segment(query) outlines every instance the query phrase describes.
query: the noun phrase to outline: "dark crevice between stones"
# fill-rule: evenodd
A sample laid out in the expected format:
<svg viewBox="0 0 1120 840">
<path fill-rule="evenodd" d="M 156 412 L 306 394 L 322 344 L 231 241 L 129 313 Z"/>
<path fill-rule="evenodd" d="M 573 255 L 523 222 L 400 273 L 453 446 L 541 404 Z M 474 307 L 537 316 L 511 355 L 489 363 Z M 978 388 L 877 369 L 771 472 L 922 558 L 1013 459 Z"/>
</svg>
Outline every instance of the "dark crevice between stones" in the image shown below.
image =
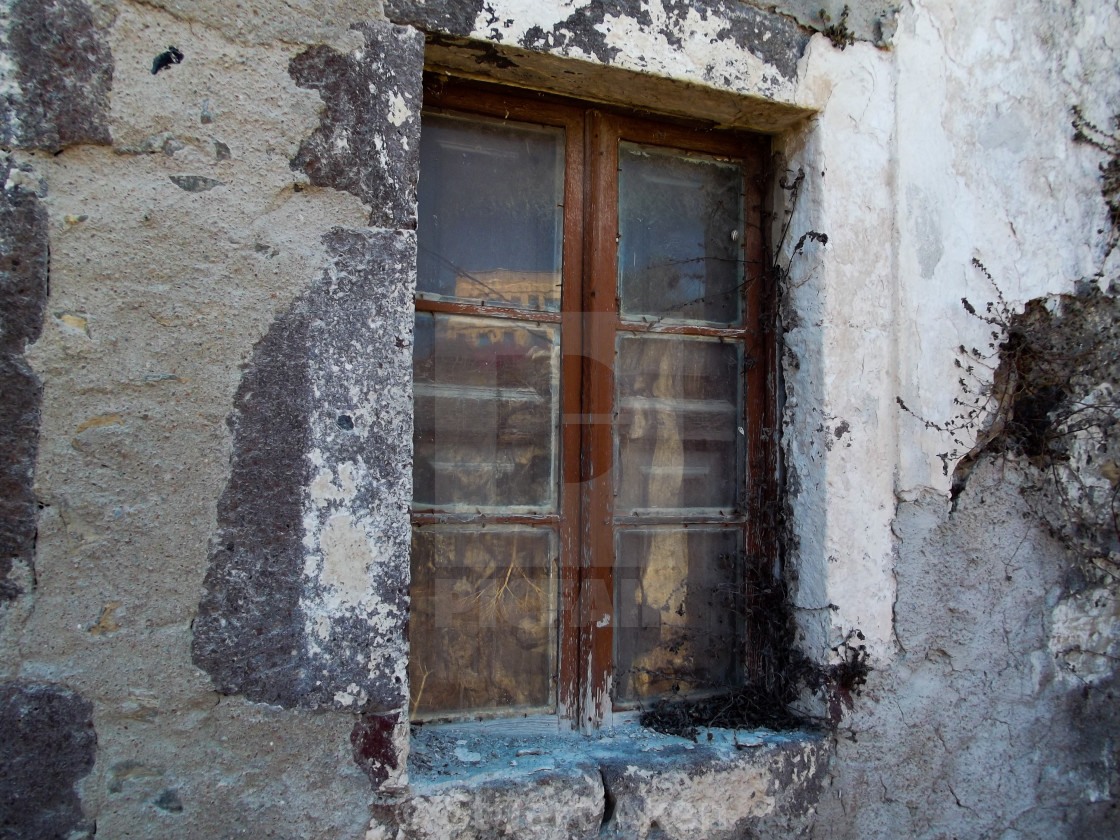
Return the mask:
<svg viewBox="0 0 1120 840">
<path fill-rule="evenodd" d="M 10 577 L 16 563 L 34 580 L 34 559 L 37 534 L 38 504 L 34 494 L 34 474 L 38 450 L 42 385 L 23 357 L 26 346 L 39 338 L 44 320 L 49 282 L 48 216 L 39 196 L 19 185 L 0 191 L 0 395 L 0 513 L 0 602 L 10 601 L 22 593 L 22 587 Z M 7 184 L 14 166 L 7 156 L 0 158 L 0 183 Z"/>
<path fill-rule="evenodd" d="M 353 758 L 358 767 L 362 769 L 370 779 L 371 785 L 375 789 L 388 778 L 390 771 L 398 768 L 397 752 L 393 740 L 394 729 L 399 719 L 398 712 L 389 713 L 365 713 L 358 716 L 350 736 Z"/>
<path fill-rule="evenodd" d="M 171 44 L 167 50 L 157 55 L 153 60 L 151 71 L 152 75 L 157 75 L 160 71 L 181 63 L 185 57 L 183 52 Z"/>
<path fill-rule="evenodd" d="M 604 806 L 600 829 L 600 836 L 607 836 L 612 828 L 612 823 L 614 818 L 617 805 L 617 799 L 612 789 L 605 770 L 600 766 L 599 772 L 604 794 Z"/>
</svg>

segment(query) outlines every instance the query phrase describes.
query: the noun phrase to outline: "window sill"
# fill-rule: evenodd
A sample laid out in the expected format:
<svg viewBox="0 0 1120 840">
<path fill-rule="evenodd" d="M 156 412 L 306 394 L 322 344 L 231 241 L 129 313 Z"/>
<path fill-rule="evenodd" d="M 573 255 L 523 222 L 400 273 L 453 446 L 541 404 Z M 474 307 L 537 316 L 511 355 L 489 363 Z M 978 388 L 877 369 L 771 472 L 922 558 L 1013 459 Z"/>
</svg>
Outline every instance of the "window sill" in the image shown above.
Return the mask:
<svg viewBox="0 0 1120 840">
<path fill-rule="evenodd" d="M 391 808 L 393 822 L 410 836 L 560 838 L 613 836 L 679 838 L 712 838 L 738 835 L 771 823 L 793 827 L 811 814 L 830 755 L 829 740 L 823 733 L 804 731 L 777 733 L 766 730 L 702 730 L 696 743 L 629 724 L 601 731 L 597 736 L 520 733 L 469 726 L 429 726 L 418 729 L 412 737 L 407 798 Z"/>
</svg>

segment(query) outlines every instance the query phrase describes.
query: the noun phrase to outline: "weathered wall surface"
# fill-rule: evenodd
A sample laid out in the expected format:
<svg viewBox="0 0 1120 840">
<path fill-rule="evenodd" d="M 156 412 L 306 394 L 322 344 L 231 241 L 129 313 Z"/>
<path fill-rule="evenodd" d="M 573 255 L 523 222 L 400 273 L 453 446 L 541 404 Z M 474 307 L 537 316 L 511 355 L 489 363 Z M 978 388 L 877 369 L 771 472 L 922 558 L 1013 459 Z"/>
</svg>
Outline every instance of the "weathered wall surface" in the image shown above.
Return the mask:
<svg viewBox="0 0 1120 840">
<path fill-rule="evenodd" d="M 1075 644 L 1059 638 L 1063 605 L 1087 595 L 1061 543 L 1053 539 L 1023 497 L 1022 465 L 985 458 L 972 474 L 954 514 L 941 494 L 926 494 L 901 506 L 894 526 L 901 542 L 895 571 L 898 581 L 895 663 L 873 674 L 864 696 L 838 734 L 837 752 L 810 837 L 916 837 L 1113 838 L 1118 830 L 1116 756 L 1117 704 L 1111 663 L 1100 676 L 1071 666 L 1066 656 L 1097 633 L 1116 639 L 1116 602 L 1098 604 L 1098 611 L 1076 608 L 1083 624 Z M 1099 653 L 1088 655 L 1096 669 L 1115 653 L 1107 642 Z"/>
<path fill-rule="evenodd" d="M 1069 462 L 1012 456 L 1015 442 L 983 452 L 951 509 L 946 494 L 957 462 L 972 447 L 977 427 L 966 418 L 991 382 L 1004 329 L 963 312 L 962 296 L 983 315 L 989 301 L 1000 320 L 1030 301 L 1060 312 L 1057 296 L 1086 283 L 1113 293 L 1117 274 L 1100 168 L 1110 161 L 1103 149 L 1074 141 L 1071 109 L 1077 106 L 1108 129 L 1118 108 L 1113 51 L 1120 25 L 1115 8 L 1033 4 L 1029 7 L 992 4 L 915 3 L 901 15 L 893 46 L 896 72 L 896 309 L 898 395 L 912 412 L 899 415 L 896 491 L 892 662 L 875 673 L 865 697 L 845 723 L 812 837 L 1113 837 L 1119 832 L 1114 644 L 1120 627 L 1115 572 L 1115 482 L 1109 482 L 1112 427 L 1076 445 Z M 1114 318 L 1089 316 L 1077 307 L 1046 353 L 1090 367 L 1094 343 L 1115 350 L 1119 336 Z M 1070 391 L 1067 404 L 1086 428 L 1096 423 L 1093 405 L 1115 412 L 1108 384 L 1116 372 L 1098 367 L 1089 382 L 1047 382 Z M 1024 371 L 1007 387 L 1021 402 L 989 431 L 1010 438 L 1008 425 L 1037 413 Z M 1051 535 L 1069 536 L 1078 521 L 1091 523 L 1077 539 L 1061 541 Z M 849 582 L 841 605 L 857 596 L 862 575 Z M 951 434 L 924 424 L 926 419 L 964 429 Z M 1084 518 L 1076 509 L 1083 499 L 1094 515 Z M 1049 437 L 1067 435 L 1050 426 Z"/>
<path fill-rule="evenodd" d="M 192 664 L 192 634 L 211 558 L 225 548 L 218 504 L 231 480 L 231 433 L 239 385 L 253 379 L 254 346 L 314 307 L 303 302 L 308 295 L 330 295 L 348 275 L 365 302 L 388 292 L 367 282 L 373 262 L 347 273 L 338 243 L 323 236 L 340 227 L 365 238 L 370 209 L 349 193 L 315 187 L 289 163 L 320 124 L 320 96 L 293 80 L 288 64 L 304 49 L 297 45 L 246 46 L 205 25 L 188 23 L 137 4 L 68 4 L 85 8 L 94 34 L 58 29 L 31 33 L 73 46 L 83 38 L 106 45 L 91 79 L 112 78 L 112 89 L 93 122 L 108 128 L 97 136 L 57 128 L 61 154 L 35 153 L 41 143 L 33 133 L 11 153 L 22 174 L 8 178 L 6 192 L 28 203 L 32 192 L 46 212 L 50 291 L 41 338 L 24 353 L 43 388 L 34 492 L 39 508 L 34 584 L 5 614 L 5 674 L 15 685 L 58 685 L 92 705 L 97 761 L 81 765 L 71 753 L 58 753 L 59 768 L 37 759 L 19 767 L 31 786 L 62 777 L 81 795 L 80 811 L 101 836 L 359 836 L 368 820 L 368 780 L 352 757 L 353 715 L 325 716 L 248 701 L 246 687 L 221 695 L 228 684 Z M 64 128 L 73 121 L 72 101 L 93 102 L 96 98 L 73 84 L 67 98 L 47 98 L 46 121 Z M 302 611 L 285 617 L 278 591 L 265 599 L 275 625 L 304 640 Z M 308 359 L 305 346 L 299 363 L 317 385 L 348 358 Z M 306 434 L 328 452 L 326 405 L 304 415 Z M 37 42 L 23 49 L 9 36 L 12 61 L 24 72 L 34 72 Z M 367 429 L 375 423 L 358 393 L 345 395 L 357 428 Z M 172 43 L 184 52 L 184 62 L 152 73 L 153 62 Z M 282 442 L 288 419 L 277 412 L 259 432 Z M 261 451 L 262 468 L 282 480 L 290 464 Z M 8 94 L 21 103 L 28 91 L 17 73 Z M 248 493 L 259 498 L 271 489 L 258 473 Z M 14 5 L 9 25 L 16 28 L 22 6 L 54 6 L 35 2 Z M 241 517 L 239 539 L 250 540 L 254 524 Z M 302 509 L 293 517 L 297 543 L 304 538 Z M 13 240 L 25 249 L 35 241 L 18 229 Z M 395 346 L 392 329 L 377 339 Z M 363 43 L 357 32 L 342 48 Z M 283 671 L 272 684 L 287 687 Z M 302 551 L 296 577 L 305 574 Z"/>
<path fill-rule="evenodd" d="M 952 465 L 975 441 L 975 426 L 954 440 L 918 419 L 949 420 L 960 408 L 954 347 L 987 347 L 991 326 L 967 314 L 961 296 L 981 306 L 997 293 L 971 260 L 985 263 L 1012 309 L 1089 281 L 1106 289 L 1118 270 L 1099 170 L 1120 99 L 1114 80 L 1120 18 L 1114 5 L 987 2 L 829 3 L 664 0 L 197 2 L 182 0 L 11 0 L 0 4 L 2 192 L 0 217 L 0 834 L 50 837 L 571 837 L 1109 837 L 1117 835 L 1116 588 L 1050 535 L 1027 488 L 1041 480 L 1022 459 L 984 454 L 949 512 Z M 786 572 L 802 650 L 820 662 L 850 628 L 863 629 L 876 671 L 835 739 L 718 739 L 706 751 L 662 741 L 534 750 L 530 759 L 478 732 L 442 745 L 418 741 L 409 779 L 406 668 L 414 211 L 424 30 L 429 64 L 457 72 L 772 132 L 782 186 L 775 186 L 777 262 L 788 271 L 782 299 L 783 439 L 788 487 Z M 1098 491 L 1079 497 L 1098 507 L 1120 471 L 1085 445 L 1073 458 Z M 1105 130 L 1097 147 L 1072 140 L 1071 107 Z M 1110 392 L 1090 383 L 1080 393 L 1109 404 Z"/>
</svg>

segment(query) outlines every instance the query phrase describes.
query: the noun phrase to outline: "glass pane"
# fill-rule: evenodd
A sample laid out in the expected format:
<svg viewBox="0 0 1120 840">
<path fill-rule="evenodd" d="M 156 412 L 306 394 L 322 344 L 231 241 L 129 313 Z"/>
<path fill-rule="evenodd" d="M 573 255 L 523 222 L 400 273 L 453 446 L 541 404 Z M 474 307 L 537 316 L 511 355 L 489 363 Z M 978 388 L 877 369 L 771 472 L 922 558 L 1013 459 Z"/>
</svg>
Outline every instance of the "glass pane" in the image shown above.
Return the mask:
<svg viewBox="0 0 1120 840">
<path fill-rule="evenodd" d="M 421 130 L 418 235 L 418 293 L 434 296 L 529 309 L 559 311 L 563 228 L 564 133 L 562 129 L 425 115 Z"/>
<path fill-rule="evenodd" d="M 414 504 L 421 506 L 531 512 L 555 512 L 558 402 L 559 332 L 553 325 L 528 326 L 521 322 L 474 317 L 417 313 L 414 349 Z"/>
<path fill-rule="evenodd" d="M 740 346 L 711 340 L 688 338 L 620 337 L 618 345 L 616 377 L 617 399 L 616 513 L 623 514 L 649 510 L 679 510 L 712 509 L 730 512 L 740 504 L 741 471 L 740 466 L 742 407 L 742 355 Z"/>
<path fill-rule="evenodd" d="M 618 280 L 623 314 L 675 321 L 697 321 L 732 324 L 741 322 L 742 242 L 742 179 L 740 165 L 705 156 L 622 143 L 619 150 L 619 221 Z"/>
<path fill-rule="evenodd" d="M 626 530 L 618 533 L 615 575 L 615 699 L 625 701 L 669 694 L 687 694 L 729 687 L 740 684 L 744 617 L 741 530 L 733 528 L 718 529 L 693 527 Z"/>
<path fill-rule="evenodd" d="M 461 528 L 433 527 L 413 531 L 410 636 L 411 645 L 410 680 L 413 714 L 459 712 L 492 709 L 550 710 L 555 707 L 556 605 L 556 535 L 549 529 L 521 527 Z"/>
</svg>

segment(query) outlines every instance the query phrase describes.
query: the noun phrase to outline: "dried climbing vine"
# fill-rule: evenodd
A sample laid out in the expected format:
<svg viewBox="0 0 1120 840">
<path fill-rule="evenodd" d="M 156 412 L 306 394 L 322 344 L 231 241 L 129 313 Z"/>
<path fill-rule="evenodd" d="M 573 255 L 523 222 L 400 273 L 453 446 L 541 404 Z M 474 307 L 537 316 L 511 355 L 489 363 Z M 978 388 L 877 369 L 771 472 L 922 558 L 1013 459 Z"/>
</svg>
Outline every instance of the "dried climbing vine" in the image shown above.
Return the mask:
<svg viewBox="0 0 1120 840">
<path fill-rule="evenodd" d="M 755 561 L 743 563 L 751 573 L 747 583 L 752 595 L 745 620 L 751 629 L 753 663 L 745 686 L 715 686 L 703 697 L 663 699 L 641 713 L 640 724 L 661 732 L 696 739 L 703 728 L 744 728 L 765 727 L 776 730 L 837 725 L 845 709 L 851 708 L 871 670 L 863 633 L 853 629 L 832 648 L 835 662 L 828 665 L 817 665 L 792 645 L 797 632 L 785 581 L 761 570 L 770 566 Z M 777 244 L 772 250 L 769 289 L 784 290 L 791 288 L 791 266 L 811 242 L 826 246 L 828 235 L 811 229 L 798 237 L 784 260 L 780 257 L 792 236 L 793 217 L 806 176 L 803 169 L 785 173 L 777 183 L 786 194 L 786 213 L 777 228 Z M 780 535 L 779 543 L 789 543 L 787 502 L 768 507 L 772 520 L 765 525 Z M 822 717 L 796 709 L 807 692 L 821 699 L 828 713 Z"/>
<path fill-rule="evenodd" d="M 1030 467 L 1022 495 L 1053 536 L 1064 542 L 1088 581 L 1116 585 L 1120 579 L 1120 283 L 1102 276 L 1080 283 L 1073 293 L 1031 300 L 1020 313 L 1010 308 L 993 276 L 978 259 L 973 266 L 986 279 L 995 298 L 978 307 L 965 297 L 960 302 L 969 315 L 983 322 L 990 331 L 985 348 L 957 347 L 960 395 L 954 400 L 959 412 L 946 422 L 933 422 L 916 414 L 899 398 L 899 406 L 928 426 L 948 434 L 955 448 L 940 454 L 947 474 L 952 466 L 954 502 L 965 487 L 971 470 L 982 456 L 1010 459 Z M 1073 109 L 1074 141 L 1088 143 L 1108 155 L 1101 165 L 1101 191 L 1109 210 L 1111 230 L 1107 232 L 1106 257 L 1120 240 L 1120 114 L 1112 120 L 1117 130 L 1105 131 Z"/>
</svg>

